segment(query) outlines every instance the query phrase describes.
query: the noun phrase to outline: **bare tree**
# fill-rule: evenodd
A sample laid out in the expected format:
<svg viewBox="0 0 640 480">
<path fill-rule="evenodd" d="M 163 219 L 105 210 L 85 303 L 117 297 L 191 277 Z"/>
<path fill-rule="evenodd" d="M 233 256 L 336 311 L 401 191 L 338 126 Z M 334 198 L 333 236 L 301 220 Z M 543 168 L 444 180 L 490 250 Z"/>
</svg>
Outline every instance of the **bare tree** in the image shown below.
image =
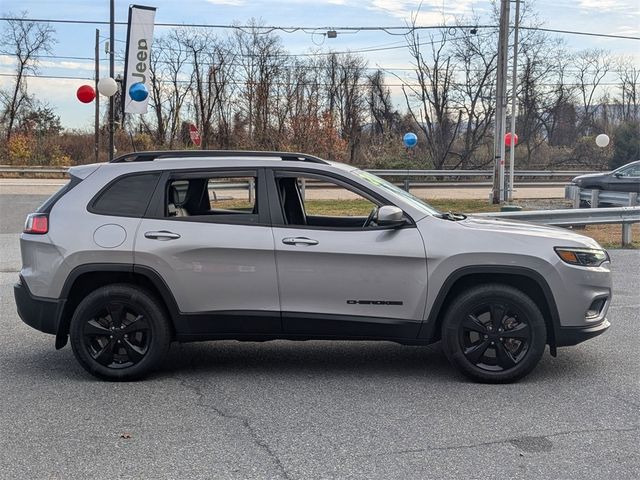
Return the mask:
<svg viewBox="0 0 640 480">
<path fill-rule="evenodd" d="M 548 59 L 552 66 L 549 78 L 545 81 L 550 82 L 546 89 L 545 101 L 540 116 L 540 120 L 544 127 L 546 140 L 550 146 L 570 146 L 574 144 L 577 138 L 577 133 L 575 99 L 575 86 L 570 82 L 568 70 L 570 63 L 569 53 L 563 48 L 563 44 L 559 42 L 549 49 Z"/>
<path fill-rule="evenodd" d="M 158 38 L 154 43 L 150 60 L 150 81 L 151 85 L 150 98 L 150 105 L 154 114 L 155 122 L 154 128 L 141 116 L 146 129 L 154 135 L 157 145 L 168 145 L 172 149 L 179 136 L 183 106 L 191 90 L 193 79 L 189 62 L 189 54 L 182 40 L 190 33 L 182 30 L 173 30 L 164 37 Z"/>
<path fill-rule="evenodd" d="M 482 145 L 492 149 L 492 143 L 489 138 L 495 114 L 495 75 L 497 64 L 497 40 L 496 31 L 489 34 L 475 34 L 465 35 L 453 41 L 453 56 L 458 66 L 458 81 L 453 84 L 453 104 L 459 111 L 463 112 L 462 119 L 463 124 L 461 130 L 462 141 L 456 143 L 451 153 L 459 158 L 454 167 L 483 166 L 493 161 L 493 155 L 485 155 L 481 160 L 477 154 L 478 150 Z"/>
<path fill-rule="evenodd" d="M 348 142 L 348 157 L 350 162 L 355 162 L 358 158 L 363 119 L 365 112 L 365 98 L 361 83 L 365 73 L 366 62 L 362 57 L 348 53 L 335 56 L 337 63 L 337 77 L 338 81 L 336 95 L 336 105 L 338 112 L 340 133 L 343 139 Z"/>
<path fill-rule="evenodd" d="M 261 147 L 274 147 L 275 138 L 271 135 L 273 126 L 272 117 L 279 91 L 281 76 L 285 70 L 286 62 L 286 57 L 280 38 L 271 32 L 265 32 L 260 28 L 261 24 L 257 19 L 251 19 L 249 29 L 236 29 L 233 43 L 239 59 L 243 76 L 243 87 L 240 92 L 240 98 L 242 103 L 243 113 L 248 122 L 248 136 L 256 144 Z"/>
<path fill-rule="evenodd" d="M 220 143 L 219 138 L 215 138 L 217 131 L 217 122 L 220 118 L 220 113 L 225 111 L 223 104 L 230 100 L 230 91 L 235 75 L 235 55 L 230 51 L 228 42 L 212 35 L 207 31 L 193 30 L 188 34 L 182 34 L 181 39 L 183 47 L 188 53 L 188 58 L 192 68 L 191 75 L 193 103 L 202 138 L 201 148 L 206 149 L 213 143 Z M 228 132 L 228 124 L 222 127 Z M 223 120 L 228 121 L 226 115 Z"/>
<path fill-rule="evenodd" d="M 428 58 L 423 53 L 419 30 L 412 29 L 406 36 L 408 49 L 413 62 L 416 84 L 409 83 L 398 77 L 404 83 L 402 87 L 408 111 L 418 128 L 423 134 L 428 152 L 433 164 L 436 169 L 442 169 L 446 163 L 460 126 L 462 113 L 451 115 L 452 103 L 452 86 L 454 82 L 455 68 L 452 56 L 447 50 L 447 32 L 444 28 L 439 33 L 443 36 L 437 40 L 433 34 L 429 34 L 429 41 L 424 43 L 430 47 Z M 415 16 L 412 23 L 415 27 Z"/>
<path fill-rule="evenodd" d="M 620 57 L 617 61 L 617 67 L 620 95 L 619 104 L 622 110 L 622 120 L 628 122 L 640 122 L 640 69 L 634 62 L 633 57 Z"/>
<path fill-rule="evenodd" d="M 303 60 L 290 60 L 282 79 L 281 91 L 276 102 L 275 114 L 277 118 L 277 130 L 279 142 L 290 145 L 296 150 L 307 151 L 311 149 L 317 139 L 318 122 L 322 114 L 320 96 L 321 86 L 319 77 L 315 74 L 320 67 L 315 59 Z"/>
<path fill-rule="evenodd" d="M 52 46 L 56 42 L 55 31 L 48 23 L 26 21 L 27 12 L 25 10 L 16 20 L 6 20 L 6 27 L 0 38 L 0 54 L 11 56 L 16 59 L 15 74 L 15 83 L 11 91 L 7 93 L 3 92 L 2 97 L 3 108 L 1 121 L 6 125 L 6 135 L 7 143 L 10 139 L 16 118 L 22 106 L 28 101 L 27 84 L 26 79 L 29 74 L 34 74 L 38 72 L 38 56 L 44 53 L 51 53 Z"/>
<path fill-rule="evenodd" d="M 592 133 L 595 121 L 595 112 L 597 108 L 596 96 L 603 79 L 610 72 L 612 65 L 612 61 L 608 51 L 600 49 L 589 49 L 578 53 L 575 63 L 578 71 L 576 77 L 578 90 L 581 102 L 580 130 L 582 134 L 587 135 Z"/>
<path fill-rule="evenodd" d="M 372 125 L 371 132 L 371 136 L 378 139 L 378 142 L 384 142 L 384 140 L 392 131 L 399 122 L 399 113 L 394 109 L 389 88 L 385 83 L 385 76 L 383 71 L 379 69 L 367 76 L 367 102 Z"/>
</svg>

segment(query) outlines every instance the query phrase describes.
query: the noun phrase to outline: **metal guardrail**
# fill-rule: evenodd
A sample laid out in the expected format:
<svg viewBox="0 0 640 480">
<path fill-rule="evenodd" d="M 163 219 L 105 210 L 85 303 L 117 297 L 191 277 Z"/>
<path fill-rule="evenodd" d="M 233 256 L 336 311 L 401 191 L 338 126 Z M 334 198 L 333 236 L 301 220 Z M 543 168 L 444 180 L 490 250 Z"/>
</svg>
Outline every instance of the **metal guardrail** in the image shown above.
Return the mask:
<svg viewBox="0 0 640 480">
<path fill-rule="evenodd" d="M 459 177 L 492 177 L 494 170 L 440 170 L 378 169 L 370 169 L 366 171 L 382 177 L 409 177 L 418 178 L 431 177 L 436 178 Z M 598 172 L 590 171 L 560 170 L 517 170 L 514 177 L 527 178 L 557 178 L 574 176 Z M 69 169 L 66 167 L 26 167 L 0 166 L 0 172 L 13 173 L 49 173 L 64 174 Z"/>
<path fill-rule="evenodd" d="M 368 172 L 381 177 L 389 177 L 397 179 L 402 178 L 402 187 L 409 192 L 411 187 L 427 187 L 436 185 L 441 186 L 443 182 L 439 181 L 428 183 L 424 182 L 425 178 L 441 179 L 446 178 L 450 179 L 450 183 L 456 183 L 456 186 L 475 187 L 489 187 L 492 185 L 479 181 L 469 182 L 462 185 L 463 178 L 486 179 L 492 179 L 494 171 L 492 170 L 410 170 L 394 169 L 390 170 L 378 169 L 369 169 Z M 514 183 L 520 186 L 525 186 L 521 180 L 526 178 L 533 179 L 561 179 L 565 180 L 575 176 L 597 172 L 589 171 L 551 170 L 518 170 L 514 172 Z M 545 186 L 561 186 L 561 183 L 551 183 Z M 421 177 L 422 181 L 411 180 Z"/>
<path fill-rule="evenodd" d="M 579 226 L 609 224 L 622 224 L 622 246 L 632 244 L 632 225 L 640 222 L 640 207 L 616 207 L 610 208 L 568 209 L 531 211 L 477 213 L 473 216 L 490 217 L 531 222 L 555 226 Z"/>
<path fill-rule="evenodd" d="M 20 167 L 0 166 L 0 172 L 5 173 L 48 173 L 63 174 L 67 172 L 68 168 L 66 167 Z"/>
<path fill-rule="evenodd" d="M 435 177 L 439 178 L 444 177 L 492 177 L 494 170 L 414 170 L 392 169 L 388 170 L 380 169 L 369 169 L 368 172 L 380 176 L 413 177 Z M 551 178 L 560 177 L 568 177 L 599 172 L 591 171 L 559 170 L 517 170 L 514 177 L 547 177 Z"/>
<path fill-rule="evenodd" d="M 576 185 L 567 185 L 565 188 L 565 199 L 573 201 L 573 208 L 579 208 L 582 204 L 586 204 L 592 208 L 596 208 L 603 204 L 618 206 L 635 206 L 640 205 L 640 200 L 638 192 L 622 192 L 593 189 L 582 189 Z"/>
</svg>

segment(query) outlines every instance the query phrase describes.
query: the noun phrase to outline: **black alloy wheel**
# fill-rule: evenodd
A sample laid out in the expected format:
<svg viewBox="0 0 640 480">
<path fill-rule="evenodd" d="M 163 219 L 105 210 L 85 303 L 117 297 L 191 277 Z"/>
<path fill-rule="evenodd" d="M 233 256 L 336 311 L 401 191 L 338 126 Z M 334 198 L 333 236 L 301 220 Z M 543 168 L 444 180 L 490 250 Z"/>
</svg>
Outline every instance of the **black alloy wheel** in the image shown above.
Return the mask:
<svg viewBox="0 0 640 480">
<path fill-rule="evenodd" d="M 127 368 L 140 362 L 148 352 L 152 337 L 152 333 L 150 324 L 143 313 L 136 306 L 121 302 L 113 302 L 108 304 L 83 324 L 83 336 L 86 348 L 93 359 L 97 362 L 109 368 Z"/>
<path fill-rule="evenodd" d="M 515 381 L 525 376 L 535 367 L 544 352 L 546 341 L 546 326 L 543 316 L 535 302 L 522 291 L 504 284 L 488 284 L 468 289 L 452 300 L 443 320 L 442 331 L 443 349 L 449 361 L 464 374 L 475 381 L 490 383 L 505 383 Z"/>
<path fill-rule="evenodd" d="M 71 321 L 70 329 L 71 343 L 75 357 L 87 372 L 102 379 L 121 381 L 138 379 L 143 377 L 158 365 L 167 353 L 171 339 L 171 332 L 168 318 L 164 307 L 153 294 L 135 285 L 123 284 L 114 284 L 98 288 L 85 297 L 76 308 Z"/>
<path fill-rule="evenodd" d="M 529 348 L 531 333 L 526 315 L 518 310 L 514 305 L 495 303 L 486 303 L 475 308 L 460 322 L 459 331 L 459 340 L 465 357 L 478 368 L 489 371 L 505 371 L 514 367 L 525 358 Z"/>
</svg>

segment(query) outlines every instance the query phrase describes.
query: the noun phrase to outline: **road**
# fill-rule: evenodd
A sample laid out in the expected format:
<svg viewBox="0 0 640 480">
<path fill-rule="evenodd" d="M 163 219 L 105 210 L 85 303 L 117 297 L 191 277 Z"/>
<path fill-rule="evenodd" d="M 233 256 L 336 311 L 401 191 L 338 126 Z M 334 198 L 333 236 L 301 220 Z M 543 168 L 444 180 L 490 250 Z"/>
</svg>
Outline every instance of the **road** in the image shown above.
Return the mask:
<svg viewBox="0 0 640 480">
<path fill-rule="evenodd" d="M 640 252 L 612 250 L 615 293 L 609 316 L 613 327 L 604 335 L 573 348 L 560 349 L 557 359 L 546 354 L 535 371 L 520 383 L 511 385 L 478 385 L 462 379 L 447 362 L 438 346 L 408 347 L 386 342 L 291 342 L 243 343 L 231 341 L 173 345 L 163 369 L 146 381 L 119 384 L 100 382 L 87 375 L 76 362 L 69 347 L 56 352 L 52 338 L 23 325 L 16 314 L 11 290 L 19 269 L 18 234 L 25 212 L 36 207 L 42 197 L 0 195 L 2 254 L 0 311 L 3 327 L 0 344 L 0 479 L 46 478 L 65 479 L 142 478 L 307 479 L 314 478 L 393 479 L 460 478 L 640 479 L 640 331 Z"/>
</svg>

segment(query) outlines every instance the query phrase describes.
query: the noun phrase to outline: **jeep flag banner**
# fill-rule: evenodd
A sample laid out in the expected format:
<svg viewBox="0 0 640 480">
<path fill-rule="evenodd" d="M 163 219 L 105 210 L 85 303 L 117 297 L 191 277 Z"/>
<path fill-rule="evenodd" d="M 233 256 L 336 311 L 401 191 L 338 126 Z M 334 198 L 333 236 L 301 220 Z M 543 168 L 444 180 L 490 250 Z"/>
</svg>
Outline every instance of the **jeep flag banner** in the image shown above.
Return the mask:
<svg viewBox="0 0 640 480">
<path fill-rule="evenodd" d="M 129 9 L 128 29 L 127 33 L 125 73 L 122 94 L 125 113 L 137 113 L 142 114 L 147 112 L 148 96 L 140 101 L 136 101 L 131 97 L 130 90 L 131 86 L 137 83 L 145 83 L 147 91 L 151 90 L 149 79 L 150 50 L 152 45 L 156 8 L 147 6 L 131 5 Z"/>
</svg>

